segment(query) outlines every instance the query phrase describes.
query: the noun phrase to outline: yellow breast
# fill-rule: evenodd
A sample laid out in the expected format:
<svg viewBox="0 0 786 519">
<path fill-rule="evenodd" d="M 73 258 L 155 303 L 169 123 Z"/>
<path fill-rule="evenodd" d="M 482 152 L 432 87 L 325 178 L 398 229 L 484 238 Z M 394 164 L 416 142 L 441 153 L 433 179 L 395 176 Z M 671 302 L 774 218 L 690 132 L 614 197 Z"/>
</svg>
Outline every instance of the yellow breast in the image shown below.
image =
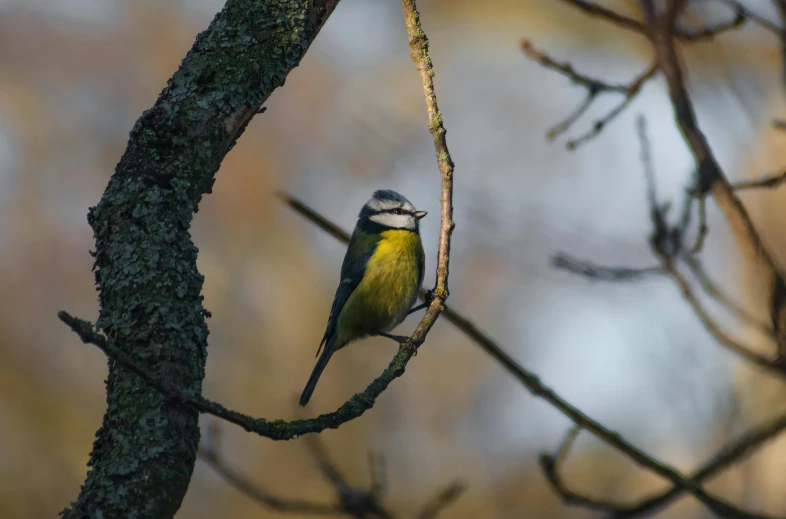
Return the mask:
<svg viewBox="0 0 786 519">
<path fill-rule="evenodd" d="M 382 239 L 378 242 L 376 250 L 368 262 L 363 280 L 353 292 L 341 312 L 338 325 L 339 343 L 356 339 L 380 331 L 387 331 L 401 322 L 417 297 L 419 274 L 419 263 L 423 253 L 420 237 L 417 233 L 401 230 L 388 230 L 381 233 Z"/>
</svg>

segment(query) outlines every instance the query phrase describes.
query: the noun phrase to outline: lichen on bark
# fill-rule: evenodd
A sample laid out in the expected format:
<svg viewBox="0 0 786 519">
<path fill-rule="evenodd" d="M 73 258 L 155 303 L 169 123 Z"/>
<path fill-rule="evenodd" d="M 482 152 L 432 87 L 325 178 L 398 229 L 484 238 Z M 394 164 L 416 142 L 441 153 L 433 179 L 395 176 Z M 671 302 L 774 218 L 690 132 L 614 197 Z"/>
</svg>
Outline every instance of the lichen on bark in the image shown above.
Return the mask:
<svg viewBox="0 0 786 519">
<path fill-rule="evenodd" d="M 89 210 L 88 220 L 95 234 L 96 248 L 94 266 L 101 310 L 97 324 L 113 344 L 144 364 L 161 378 L 190 394 L 200 394 L 207 353 L 207 312 L 202 305 L 202 277 L 196 267 L 197 250 L 188 231 L 202 195 L 209 193 L 221 161 L 272 91 L 283 84 L 288 73 L 297 65 L 339 0 L 229 0 L 205 31 L 201 33 L 152 108 L 144 112 L 132 129 L 127 147 L 98 205 Z M 107 408 L 90 457 L 90 469 L 77 501 L 62 513 L 65 518 L 169 518 L 177 511 L 191 480 L 199 438 L 197 411 L 168 400 L 137 375 L 111 360 L 107 385 Z"/>
</svg>

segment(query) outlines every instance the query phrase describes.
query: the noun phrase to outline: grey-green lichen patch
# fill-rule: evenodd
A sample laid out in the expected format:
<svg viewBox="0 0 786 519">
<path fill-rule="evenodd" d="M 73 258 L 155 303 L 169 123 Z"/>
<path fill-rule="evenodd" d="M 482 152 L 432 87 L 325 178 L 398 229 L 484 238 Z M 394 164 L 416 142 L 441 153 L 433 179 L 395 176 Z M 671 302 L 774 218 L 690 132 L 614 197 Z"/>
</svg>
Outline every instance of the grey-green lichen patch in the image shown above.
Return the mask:
<svg viewBox="0 0 786 519">
<path fill-rule="evenodd" d="M 251 117 L 239 118 L 234 127 L 226 122 L 239 112 L 255 109 L 277 87 L 283 85 L 288 72 L 296 66 L 338 0 L 320 1 L 270 0 L 230 0 L 198 39 L 152 108 L 144 112 L 131 131 L 129 143 L 99 204 L 87 216 L 96 238 L 95 271 L 101 309 L 97 325 L 113 344 L 143 363 L 161 378 L 190 394 L 199 395 L 204 374 L 208 331 L 201 293 L 203 278 L 196 269 L 197 250 L 188 231 L 202 195 L 210 192 L 219 165 Z M 77 502 L 63 512 L 64 517 L 169 518 L 178 510 L 191 478 L 199 439 L 198 412 L 168 400 L 133 373 L 111 361 L 107 386 L 107 410 L 90 456 L 90 470 Z"/>
</svg>

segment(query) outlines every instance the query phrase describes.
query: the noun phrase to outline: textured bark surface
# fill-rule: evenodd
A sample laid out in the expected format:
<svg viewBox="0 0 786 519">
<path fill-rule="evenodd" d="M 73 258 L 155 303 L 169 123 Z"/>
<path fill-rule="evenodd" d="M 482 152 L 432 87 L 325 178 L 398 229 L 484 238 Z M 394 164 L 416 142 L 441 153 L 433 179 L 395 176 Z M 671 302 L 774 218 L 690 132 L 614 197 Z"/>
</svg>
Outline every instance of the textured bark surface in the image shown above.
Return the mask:
<svg viewBox="0 0 786 519">
<path fill-rule="evenodd" d="M 153 107 L 142 115 L 131 132 L 129 143 L 98 205 L 87 216 L 96 238 L 95 267 L 100 306 L 98 326 L 114 345 L 144 364 L 161 378 L 193 395 L 199 395 L 204 374 L 208 330 L 200 293 L 203 279 L 196 267 L 197 250 L 188 231 L 202 195 L 210 192 L 218 166 L 256 112 L 274 89 L 284 84 L 287 74 L 297 65 L 339 0 L 229 0 L 206 31 L 202 32 Z M 67 518 L 86 517 L 171 518 L 179 507 L 191 480 L 199 438 L 197 411 L 170 401 L 122 365 L 110 360 L 107 384 L 107 409 L 90 457 L 90 470 L 77 501 L 62 513 Z"/>
</svg>

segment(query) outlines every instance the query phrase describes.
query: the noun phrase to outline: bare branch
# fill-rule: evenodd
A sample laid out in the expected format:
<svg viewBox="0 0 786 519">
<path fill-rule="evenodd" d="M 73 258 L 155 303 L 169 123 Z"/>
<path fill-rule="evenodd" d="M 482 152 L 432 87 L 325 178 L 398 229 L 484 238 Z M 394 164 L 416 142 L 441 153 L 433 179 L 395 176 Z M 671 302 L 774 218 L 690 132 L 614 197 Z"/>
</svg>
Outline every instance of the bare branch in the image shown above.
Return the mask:
<svg viewBox="0 0 786 519">
<path fill-rule="evenodd" d="M 543 455 L 540 459 L 548 480 L 554 489 L 567 503 L 609 513 L 605 519 L 626 519 L 651 514 L 662 508 L 682 495 L 685 491 L 676 487 L 643 499 L 635 504 L 629 504 L 591 498 L 577 492 L 567 487 L 561 479 L 558 470 L 549 455 Z M 782 414 L 762 424 L 752 427 L 737 438 L 727 443 L 697 469 L 689 478 L 695 481 L 702 482 L 744 459 L 765 444 L 786 431 L 786 414 Z"/>
<path fill-rule="evenodd" d="M 605 127 L 608 124 L 628 107 L 638 94 L 645 83 L 654 77 L 659 70 L 658 65 L 654 63 L 627 85 L 628 89 L 622 102 L 605 116 L 594 123 L 592 129 L 584 134 L 566 144 L 569 149 L 573 149 L 598 135 Z"/>
<path fill-rule="evenodd" d="M 441 209 L 441 223 L 439 243 L 436 288 L 432 291 L 435 297 L 421 323 L 432 323 L 438 316 L 449 293 L 448 288 L 450 241 L 455 224 L 452 219 L 453 209 L 452 201 L 454 164 L 449 153 L 446 141 L 446 132 L 438 106 L 433 81 L 434 73 L 431 59 L 428 54 L 428 40 L 421 27 L 419 15 L 416 6 L 415 0 L 402 0 L 402 6 L 411 52 L 411 57 L 420 74 L 428 113 L 428 127 L 433 138 L 438 165 L 442 176 Z"/>
<path fill-rule="evenodd" d="M 734 9 L 737 13 L 741 13 L 744 17 L 757 24 L 768 31 L 780 36 L 781 30 L 779 27 L 768 20 L 758 15 L 749 9 L 742 3 L 736 0 L 718 0 Z"/>
<path fill-rule="evenodd" d="M 699 210 L 698 208 L 699 218 L 699 226 L 697 235 L 693 246 L 691 250 L 693 254 L 699 253 L 703 247 L 707 235 L 709 231 L 709 228 L 707 224 L 706 207 L 706 194 L 698 195 Z"/>
<path fill-rule="evenodd" d="M 765 20 L 761 19 L 734 0 L 722 0 L 735 10 L 735 16 L 732 20 L 715 25 L 698 29 L 680 29 L 675 31 L 678 38 L 687 42 L 698 41 L 712 38 L 723 32 L 738 28 L 748 19 L 761 24 L 766 24 L 766 29 L 773 30 L 777 28 Z M 591 16 L 603 19 L 622 28 L 642 34 L 646 33 L 646 24 L 635 19 L 621 14 L 615 11 L 585 0 L 561 0 Z"/>
<path fill-rule="evenodd" d="M 684 297 L 690 304 L 694 312 L 711 335 L 722 345 L 751 362 L 773 371 L 781 376 L 786 376 L 786 367 L 777 359 L 772 359 L 757 353 L 749 347 L 735 340 L 720 328 L 709 315 L 693 292 L 687 280 L 676 267 L 675 261 L 683 250 L 682 240 L 684 235 L 684 229 L 670 227 L 666 221 L 665 212 L 669 206 L 659 204 L 656 194 L 654 170 L 649 150 L 650 145 L 646 132 L 646 123 L 643 117 L 639 117 L 637 125 L 641 148 L 641 158 L 646 179 L 648 198 L 653 229 L 650 241 L 654 252 L 661 259 L 663 271 L 675 279 Z M 715 297 L 726 304 L 733 311 L 739 312 L 739 308 L 724 297 L 711 281 L 704 273 L 699 264 L 690 254 L 682 254 L 691 265 L 693 271 L 703 275 L 703 286 Z M 683 222 L 688 221 L 683 215 Z M 700 209 L 700 215 L 704 213 Z"/>
<path fill-rule="evenodd" d="M 641 144 L 641 157 L 646 177 L 648 200 L 653 227 L 653 233 L 650 239 L 653 249 L 663 262 L 663 271 L 674 277 L 705 327 L 723 344 L 752 362 L 775 371 L 781 376 L 786 375 L 786 370 L 777 360 L 760 356 L 746 346 L 737 342 L 722 331 L 712 320 L 693 294 L 687 281 L 675 267 L 674 260 L 683 250 L 681 240 L 689 221 L 689 204 L 685 204 L 679 228 L 671 228 L 667 223 L 665 214 L 669 204 L 660 204 L 657 199 L 654 170 L 650 154 L 645 121 L 641 116 L 638 121 L 638 132 Z M 564 484 L 559 473 L 559 468 L 577 433 L 572 430 L 556 455 L 543 454 L 540 458 L 540 462 L 549 483 L 565 502 L 609 513 L 614 517 L 642 508 L 655 507 L 662 501 L 671 499 L 674 490 L 647 500 L 632 507 L 614 502 L 589 497 L 572 490 Z M 764 517 L 744 510 L 711 496 L 695 496 L 721 517 Z M 741 443 L 734 443 L 719 453 L 725 463 L 731 463 L 734 458 L 729 455 L 730 451 L 740 457 L 751 449 L 747 444 L 752 438 L 758 440 L 762 432 L 755 430 L 741 439 Z M 774 429 L 765 427 L 765 438 L 775 434 L 785 427 L 778 422 Z M 710 289 L 720 294 L 705 274 Z M 692 265 L 699 272 L 703 273 L 697 260 Z M 691 478 L 692 482 L 698 483 L 698 478 Z M 690 255 L 684 254 L 687 258 L 692 259 Z M 714 464 L 710 467 L 719 467 Z"/>
<path fill-rule="evenodd" d="M 379 501 L 376 495 L 371 491 L 359 489 L 352 487 L 329 456 L 318 436 L 310 436 L 305 439 L 306 444 L 310 450 L 321 473 L 334 488 L 339 501 L 339 508 L 343 510 L 348 514 L 359 519 L 374 517 L 381 519 L 392 519 L 392 516 Z"/>
<path fill-rule="evenodd" d="M 569 431 L 557 452 L 553 454 L 546 453 L 542 453 L 539 458 L 540 465 L 548 482 L 554 490 L 566 504 L 579 506 L 595 510 L 606 511 L 614 511 L 618 509 L 616 504 L 593 498 L 580 494 L 568 488 L 563 482 L 560 475 L 560 470 L 568 455 L 574 441 L 580 431 L 578 427 L 574 426 Z"/>
<path fill-rule="evenodd" d="M 760 320 L 737 303 L 729 296 L 723 292 L 720 288 L 709 276 L 696 256 L 685 253 L 679 257 L 688 267 L 696 278 L 704 292 L 721 304 L 734 314 L 739 320 L 756 328 L 767 336 L 774 338 L 774 333 L 770 325 Z"/>
<path fill-rule="evenodd" d="M 377 455 L 373 451 L 369 451 L 368 458 L 370 481 L 369 493 L 379 499 L 385 496 L 387 489 L 386 471 L 385 464 L 385 459 L 381 454 Z"/>
<path fill-rule="evenodd" d="M 735 183 L 731 185 L 732 189 L 737 190 L 741 190 L 757 188 L 762 188 L 771 189 L 779 187 L 782 183 L 786 181 L 786 171 L 784 171 L 779 173 L 766 176 L 759 179 Z"/>
<path fill-rule="evenodd" d="M 686 29 L 682 28 L 678 29 L 678 38 L 686 42 L 710 39 L 724 32 L 741 28 L 748 19 L 740 5 L 735 7 L 735 16 L 731 20 L 712 26 L 708 26 L 697 29 Z"/>
<path fill-rule="evenodd" d="M 561 63 L 556 61 L 544 52 L 535 48 L 533 44 L 529 39 L 524 38 L 520 40 L 520 46 L 523 52 L 530 58 L 536 61 L 541 65 L 546 68 L 557 71 L 569 79 L 574 83 L 585 87 L 591 93 L 588 95 L 595 95 L 601 92 L 607 91 L 625 94 L 629 91 L 629 87 L 621 84 L 610 84 L 581 74 L 574 70 L 571 64 L 567 62 Z"/>
<path fill-rule="evenodd" d="M 434 519 L 445 509 L 450 506 L 463 494 L 466 489 L 465 485 L 459 482 L 454 482 L 449 485 L 432 499 L 426 503 L 421 511 L 416 517 L 419 519 Z"/>
<path fill-rule="evenodd" d="M 649 276 L 654 275 L 663 274 L 663 267 L 657 266 L 640 268 L 618 267 L 614 267 L 599 265 L 573 257 L 565 253 L 559 252 L 552 257 L 552 265 L 556 268 L 580 275 L 593 280 L 618 282 L 633 281 L 637 281 Z"/>
<path fill-rule="evenodd" d="M 690 304 L 694 312 L 707 330 L 720 344 L 753 364 L 764 368 L 781 377 L 786 377 L 786 366 L 778 359 L 756 353 L 752 348 L 736 340 L 721 329 L 716 322 L 712 319 L 693 293 L 689 283 L 676 267 L 670 257 L 663 256 L 664 270 L 675 279 L 684 297 Z"/>
<path fill-rule="evenodd" d="M 563 0 L 563 2 L 579 9 L 588 15 L 604 19 L 620 27 L 638 32 L 644 31 L 644 24 L 636 20 L 618 13 L 610 9 L 605 8 L 599 5 L 583 0 Z"/>
<path fill-rule="evenodd" d="M 221 454 L 220 443 L 220 437 L 221 431 L 216 424 L 211 424 L 208 430 L 206 442 L 201 445 L 198 453 L 201 459 L 226 481 L 230 485 L 262 506 L 278 512 L 316 515 L 339 516 L 346 514 L 340 507 L 297 499 L 285 499 L 274 496 L 258 485 L 251 483 L 248 478 L 229 466 Z"/>
<path fill-rule="evenodd" d="M 232 468 L 222 456 L 220 446 L 221 428 L 215 423 L 211 423 L 199 453 L 200 458 L 222 477 L 227 483 L 265 508 L 283 513 L 329 516 L 350 516 L 359 519 L 393 519 L 393 515 L 387 510 L 381 502 L 383 490 L 381 481 L 385 478 L 384 473 L 379 473 L 375 462 L 371 462 L 372 470 L 372 484 L 369 490 L 357 489 L 348 484 L 345 478 L 330 458 L 317 436 L 306 437 L 306 444 L 311 451 L 320 470 L 334 489 L 338 502 L 334 504 L 324 504 L 298 499 L 285 499 L 276 497 L 259 485 L 251 482 L 248 478 Z M 422 511 L 416 516 L 420 519 L 433 519 L 443 510 L 455 502 L 465 489 L 462 484 L 453 482 L 425 505 Z"/>
<path fill-rule="evenodd" d="M 543 51 L 537 50 L 529 39 L 521 39 L 520 46 L 526 56 L 536 61 L 544 67 L 554 70 L 568 78 L 574 83 L 584 87 L 587 91 L 586 97 L 578 107 L 564 120 L 548 130 L 547 136 L 551 141 L 568 130 L 586 110 L 599 94 L 606 92 L 618 93 L 624 95 L 623 101 L 605 116 L 594 123 L 589 131 L 575 139 L 568 141 L 566 147 L 571 150 L 599 134 L 603 128 L 622 112 L 638 94 L 645 83 L 656 75 L 658 71 L 657 63 L 654 63 L 628 84 L 612 84 L 589 77 L 576 71 L 570 63 L 556 61 Z"/>
<path fill-rule="evenodd" d="M 738 438 L 730 442 L 703 464 L 692 474 L 691 479 L 701 482 L 706 480 L 732 465 L 739 462 L 786 430 L 786 413 L 772 419 L 765 423 L 750 429 Z M 674 500 L 683 494 L 683 490 L 675 487 L 666 492 L 654 495 L 641 501 L 636 505 L 630 506 L 611 515 L 606 519 L 616 519 L 629 518 L 649 514 Z"/>
<path fill-rule="evenodd" d="M 725 216 L 742 250 L 759 265 L 769 281 L 771 316 L 776 334 L 779 354 L 786 357 L 786 290 L 782 290 L 786 283 L 770 252 L 764 244 L 749 215 L 722 171 L 705 137 L 699 128 L 690 98 L 685 85 L 682 69 L 674 45 L 673 26 L 667 17 L 657 17 L 653 0 L 640 0 L 649 27 L 648 31 L 661 69 L 665 76 L 677 123 L 694 157 L 698 172 L 697 196 L 711 195 Z M 675 1 L 672 5 L 672 12 L 682 5 Z"/>
</svg>

